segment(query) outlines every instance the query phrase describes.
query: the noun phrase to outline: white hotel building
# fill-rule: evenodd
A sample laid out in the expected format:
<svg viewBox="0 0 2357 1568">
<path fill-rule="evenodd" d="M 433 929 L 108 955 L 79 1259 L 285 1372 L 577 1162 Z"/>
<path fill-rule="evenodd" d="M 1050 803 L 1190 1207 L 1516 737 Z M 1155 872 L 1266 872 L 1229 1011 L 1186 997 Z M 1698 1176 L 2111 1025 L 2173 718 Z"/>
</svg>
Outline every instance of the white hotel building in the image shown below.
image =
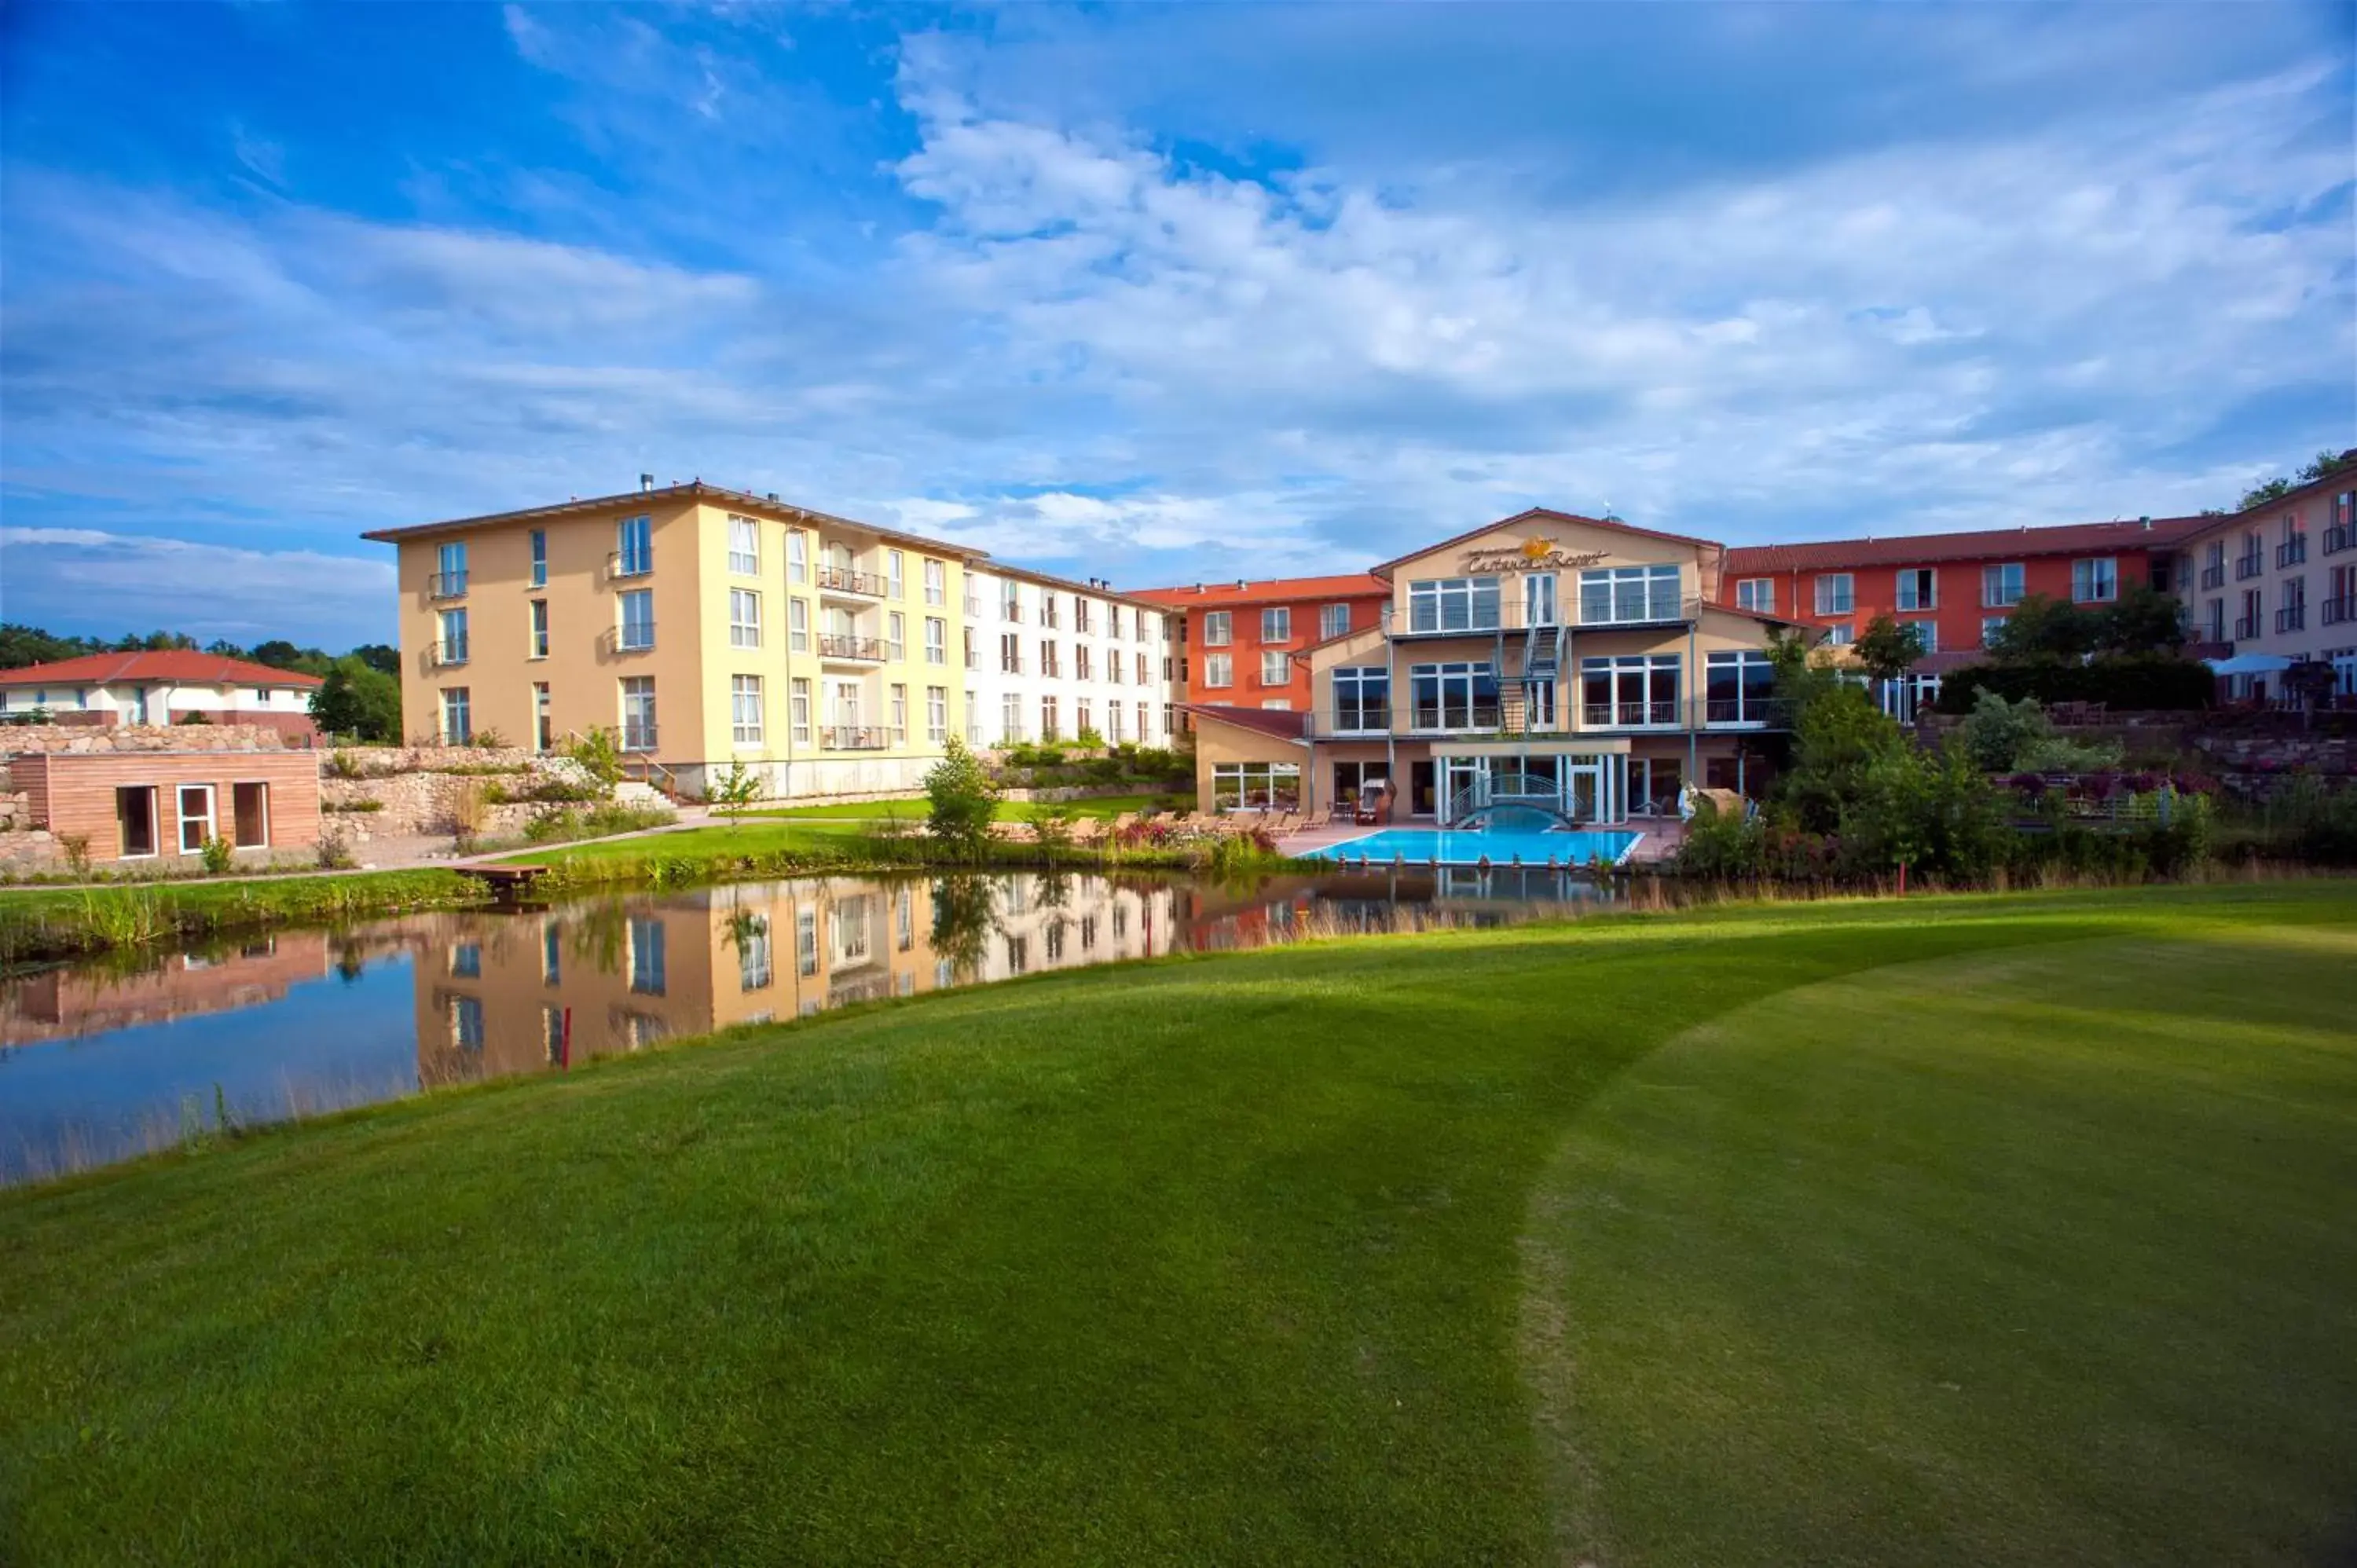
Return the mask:
<svg viewBox="0 0 2357 1568">
<path fill-rule="evenodd" d="M 982 558 L 966 564 L 962 626 L 967 744 L 979 749 L 1075 738 L 1091 732 L 1107 743 L 1168 746 L 1175 730 L 1176 614 L 1114 591 L 1103 582 L 1076 583 Z"/>
</svg>

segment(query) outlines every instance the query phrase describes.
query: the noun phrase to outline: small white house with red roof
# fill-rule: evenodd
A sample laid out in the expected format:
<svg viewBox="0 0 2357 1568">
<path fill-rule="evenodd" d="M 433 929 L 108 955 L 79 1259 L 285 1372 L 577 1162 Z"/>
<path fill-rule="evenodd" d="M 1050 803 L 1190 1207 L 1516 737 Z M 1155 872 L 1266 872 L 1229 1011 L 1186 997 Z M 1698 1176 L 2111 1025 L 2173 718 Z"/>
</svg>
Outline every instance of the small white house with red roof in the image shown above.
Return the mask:
<svg viewBox="0 0 2357 1568">
<path fill-rule="evenodd" d="M 19 721 L 38 711 L 59 725 L 173 725 L 199 714 L 214 725 L 266 725 L 290 736 L 317 733 L 309 710 L 310 696 L 323 683 L 317 676 L 193 650 L 103 653 L 0 671 L 0 718 Z"/>
</svg>

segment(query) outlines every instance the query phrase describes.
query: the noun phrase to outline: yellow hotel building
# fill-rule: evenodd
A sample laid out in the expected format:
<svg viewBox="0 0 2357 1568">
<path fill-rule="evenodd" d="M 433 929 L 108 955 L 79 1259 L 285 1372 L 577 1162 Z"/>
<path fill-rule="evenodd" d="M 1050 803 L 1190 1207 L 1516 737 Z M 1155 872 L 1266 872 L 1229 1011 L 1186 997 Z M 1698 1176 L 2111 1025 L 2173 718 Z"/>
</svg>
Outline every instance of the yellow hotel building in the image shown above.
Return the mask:
<svg viewBox="0 0 2357 1568">
<path fill-rule="evenodd" d="M 397 546 L 404 730 L 413 737 L 460 744 L 488 736 L 545 751 L 594 728 L 610 728 L 648 775 L 693 797 L 735 761 L 760 776 L 772 798 L 904 791 L 917 786 L 950 736 L 966 734 L 967 677 L 962 658 L 967 549 L 698 482 L 657 489 L 645 480 L 638 492 L 371 532 L 363 537 Z"/>
</svg>

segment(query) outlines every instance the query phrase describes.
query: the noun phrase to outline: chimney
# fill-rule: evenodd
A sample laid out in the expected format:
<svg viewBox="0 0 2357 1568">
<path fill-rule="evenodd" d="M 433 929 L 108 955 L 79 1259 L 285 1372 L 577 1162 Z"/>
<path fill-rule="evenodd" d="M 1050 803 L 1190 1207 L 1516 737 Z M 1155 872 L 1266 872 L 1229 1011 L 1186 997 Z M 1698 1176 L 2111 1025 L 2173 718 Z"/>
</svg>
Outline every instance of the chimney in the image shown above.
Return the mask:
<svg viewBox="0 0 2357 1568">
<path fill-rule="evenodd" d="M 766 492 L 766 499 L 772 503 L 778 502 L 780 499 L 778 492 Z"/>
<path fill-rule="evenodd" d="M 642 472 L 640 477 L 640 489 L 642 493 L 651 492 L 654 488 L 654 478 L 652 474 Z"/>
<path fill-rule="evenodd" d="M 2139 523 L 2142 530 L 2148 532 L 2152 526 L 2152 520 L 2148 514 L 2139 517 Z"/>
</svg>

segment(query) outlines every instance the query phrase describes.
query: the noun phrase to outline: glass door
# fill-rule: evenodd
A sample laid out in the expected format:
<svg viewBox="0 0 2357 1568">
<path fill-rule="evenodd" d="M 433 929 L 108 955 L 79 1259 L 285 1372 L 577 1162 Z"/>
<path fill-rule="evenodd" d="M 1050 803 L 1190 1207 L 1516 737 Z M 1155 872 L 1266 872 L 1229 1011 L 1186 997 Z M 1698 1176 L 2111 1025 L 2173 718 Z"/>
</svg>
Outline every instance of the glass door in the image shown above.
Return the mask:
<svg viewBox="0 0 2357 1568">
<path fill-rule="evenodd" d="M 178 808 L 179 849 L 182 854 L 199 854 L 207 840 L 214 835 L 214 791 L 211 785 L 179 785 L 176 793 Z"/>
<path fill-rule="evenodd" d="M 1551 627 L 1556 624 L 1556 577 L 1551 573 L 1534 573 L 1524 577 L 1525 626 Z"/>
</svg>

